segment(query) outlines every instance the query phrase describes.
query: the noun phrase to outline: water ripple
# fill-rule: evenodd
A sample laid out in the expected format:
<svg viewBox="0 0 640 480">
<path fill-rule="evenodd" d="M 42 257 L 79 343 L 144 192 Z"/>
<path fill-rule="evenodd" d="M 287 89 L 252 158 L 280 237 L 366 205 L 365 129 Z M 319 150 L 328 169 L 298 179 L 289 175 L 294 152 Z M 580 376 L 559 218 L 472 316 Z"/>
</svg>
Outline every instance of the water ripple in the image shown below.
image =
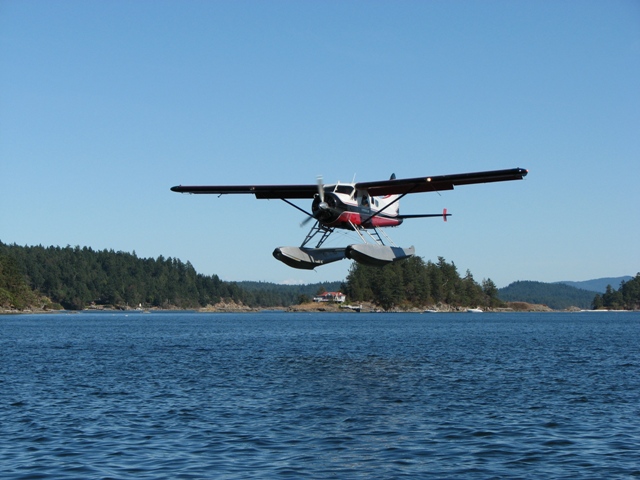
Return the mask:
<svg viewBox="0 0 640 480">
<path fill-rule="evenodd" d="M 598 315 L 598 320 L 570 314 L 460 315 L 316 315 L 298 314 L 212 315 L 176 313 L 135 316 L 99 314 L 0 317 L 0 470 L 6 478 L 272 478 L 416 478 L 628 478 L 640 476 L 640 372 L 639 353 L 640 314 Z"/>
</svg>

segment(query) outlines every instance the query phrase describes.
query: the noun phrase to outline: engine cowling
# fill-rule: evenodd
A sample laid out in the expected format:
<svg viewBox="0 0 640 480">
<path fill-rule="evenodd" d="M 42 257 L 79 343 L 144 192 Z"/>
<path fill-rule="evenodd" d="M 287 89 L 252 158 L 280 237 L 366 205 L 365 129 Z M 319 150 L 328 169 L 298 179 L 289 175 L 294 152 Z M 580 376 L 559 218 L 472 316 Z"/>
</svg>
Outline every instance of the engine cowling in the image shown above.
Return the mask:
<svg viewBox="0 0 640 480">
<path fill-rule="evenodd" d="M 328 192 L 324 192 L 324 201 L 322 201 L 319 195 L 315 195 L 312 205 L 312 213 L 315 218 L 322 223 L 331 223 L 338 219 L 338 218 L 344 209 L 340 207 L 341 202 L 334 193 Z"/>
</svg>

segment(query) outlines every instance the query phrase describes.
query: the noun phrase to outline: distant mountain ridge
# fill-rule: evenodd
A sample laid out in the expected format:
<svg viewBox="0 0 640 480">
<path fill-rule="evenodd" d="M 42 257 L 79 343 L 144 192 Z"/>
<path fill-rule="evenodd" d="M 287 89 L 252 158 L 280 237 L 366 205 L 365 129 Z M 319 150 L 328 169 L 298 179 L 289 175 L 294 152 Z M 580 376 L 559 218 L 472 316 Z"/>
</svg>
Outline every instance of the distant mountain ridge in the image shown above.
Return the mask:
<svg viewBox="0 0 640 480">
<path fill-rule="evenodd" d="M 583 281 L 564 281 L 556 282 L 554 283 L 567 285 L 579 289 L 600 293 L 605 293 L 608 285 L 617 290 L 619 288 L 622 281 L 627 282 L 634 278 L 631 276 L 624 276 L 622 277 L 607 277 Z"/>
<path fill-rule="evenodd" d="M 536 304 L 546 305 L 555 310 L 562 310 L 574 307 L 582 309 L 590 309 L 596 294 L 596 292 L 580 289 L 560 283 L 548 283 L 533 281 L 517 281 L 503 288 L 499 289 L 498 295 L 501 300 L 506 301 L 518 301 Z"/>
<path fill-rule="evenodd" d="M 615 290 L 619 288 L 622 281 L 628 282 L 634 278 L 630 276 L 623 277 L 609 277 L 577 282 L 566 281 L 550 283 L 531 281 L 516 281 L 506 287 L 499 289 L 499 298 L 504 301 L 519 301 L 546 305 L 553 309 L 560 310 L 575 307 L 582 309 L 590 309 L 597 294 L 605 293 L 608 284 Z"/>
</svg>

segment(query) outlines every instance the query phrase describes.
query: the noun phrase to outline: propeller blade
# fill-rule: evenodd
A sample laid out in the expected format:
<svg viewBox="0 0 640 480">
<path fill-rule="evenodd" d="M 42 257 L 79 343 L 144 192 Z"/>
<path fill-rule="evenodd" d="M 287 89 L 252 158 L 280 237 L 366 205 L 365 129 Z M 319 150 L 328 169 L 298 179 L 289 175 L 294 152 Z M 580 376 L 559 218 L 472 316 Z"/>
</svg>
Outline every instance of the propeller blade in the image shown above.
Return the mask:
<svg viewBox="0 0 640 480">
<path fill-rule="evenodd" d="M 323 212 L 330 210 L 329 206 L 325 200 L 325 194 L 323 180 L 323 176 L 318 176 L 317 178 L 318 194 L 319 202 L 317 206 L 317 211 L 313 215 L 306 212 L 309 216 L 303 220 L 300 224 L 301 227 L 305 226 L 312 219 L 317 221 Z"/>
<path fill-rule="evenodd" d="M 304 220 L 300 222 L 300 227 L 303 227 L 307 225 L 311 220 L 315 220 L 315 217 L 311 216 L 309 216 L 304 219 Z"/>
<path fill-rule="evenodd" d="M 323 180 L 322 176 L 317 176 L 318 191 L 321 203 L 324 203 L 325 201 L 324 189 L 323 184 Z"/>
</svg>

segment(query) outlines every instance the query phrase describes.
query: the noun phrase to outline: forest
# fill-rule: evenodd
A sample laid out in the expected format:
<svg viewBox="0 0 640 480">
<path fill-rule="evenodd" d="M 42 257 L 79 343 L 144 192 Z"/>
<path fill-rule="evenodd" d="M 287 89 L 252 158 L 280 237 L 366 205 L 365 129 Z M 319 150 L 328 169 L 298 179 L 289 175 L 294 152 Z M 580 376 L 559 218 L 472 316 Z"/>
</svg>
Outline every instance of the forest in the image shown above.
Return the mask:
<svg viewBox="0 0 640 480">
<path fill-rule="evenodd" d="M 53 308 L 58 304 L 65 309 L 76 310 L 84 308 L 91 304 L 135 307 L 141 305 L 164 308 L 174 307 L 183 308 L 194 308 L 204 305 L 217 303 L 222 298 L 244 300 L 243 291 L 234 284 L 222 281 L 216 276 L 206 276 L 198 274 L 190 263 L 171 258 L 138 258 L 135 253 L 116 252 L 112 250 L 95 251 L 88 247 L 54 247 L 5 245 L 0 242 L 0 257 L 5 257 L 4 262 L 23 273 L 25 281 L 31 290 L 50 299 Z"/>
<path fill-rule="evenodd" d="M 415 257 L 383 267 L 374 267 L 353 263 L 344 282 L 331 282 L 308 285 L 279 285 L 263 282 L 224 282 L 218 276 L 198 274 L 190 263 L 174 258 L 139 258 L 136 254 L 110 250 L 97 251 L 87 247 L 55 247 L 6 245 L 0 242 L 0 308 L 22 310 L 29 307 L 52 309 L 80 310 L 94 305 L 118 308 L 163 308 L 196 309 L 224 301 L 255 308 L 279 308 L 307 302 L 319 292 L 341 290 L 351 303 L 371 302 L 384 310 L 418 308 L 438 305 L 453 308 L 475 307 L 492 308 L 505 306 L 503 301 L 520 301 L 545 304 L 555 309 L 578 308 L 640 309 L 640 275 L 622 284 L 617 291 L 609 286 L 604 294 L 593 297 L 594 293 L 559 284 L 546 284 L 538 282 L 516 282 L 499 291 L 492 279 L 483 279 L 479 284 L 468 270 L 461 276 L 455 264 L 439 256 L 436 263 Z"/>
<path fill-rule="evenodd" d="M 535 304 L 543 304 L 548 306 L 553 309 L 560 310 L 575 307 L 582 309 L 590 309 L 593 302 L 594 292 L 581 289 L 562 284 L 538 282 L 536 281 L 516 281 L 506 287 L 499 290 L 499 297 L 506 301 L 523 301 Z"/>
<path fill-rule="evenodd" d="M 439 303 L 455 306 L 494 306 L 502 304 L 497 297 L 497 289 L 491 280 L 485 280 L 479 285 L 468 270 L 464 278 L 460 276 L 455 265 L 439 258 L 437 263 L 425 262 L 417 257 L 381 268 L 364 266 L 354 263 L 345 282 L 294 286 L 277 285 L 259 282 L 225 282 L 215 275 L 208 276 L 197 273 L 191 264 L 174 258 L 139 258 L 136 254 L 109 250 L 96 251 L 88 247 L 55 247 L 6 245 L 0 242 L 0 305 L 20 309 L 39 302 L 41 307 L 77 310 L 93 305 L 135 308 L 140 305 L 144 307 L 193 309 L 213 305 L 223 300 L 254 307 L 284 307 L 309 301 L 316 293 L 341 289 L 351 302 L 371 302 L 384 309 L 418 307 Z"/>
<path fill-rule="evenodd" d="M 39 297 L 29 286 L 16 260 L 10 256 L 0 253 L 0 307 L 21 310 L 39 304 Z"/>
<path fill-rule="evenodd" d="M 596 295 L 593 301 L 593 309 L 628 310 L 640 310 L 640 273 L 637 273 L 635 277 L 631 280 L 622 282 L 619 289 L 615 290 L 611 285 L 607 285 L 606 292 L 602 295 Z"/>
<path fill-rule="evenodd" d="M 342 287 L 342 282 L 327 282 L 310 284 L 294 285 L 277 284 L 267 282 L 245 281 L 241 281 L 236 284 L 244 290 L 251 299 L 254 305 L 261 306 L 287 306 L 310 302 L 317 294 L 329 291 L 339 291 Z"/>
<path fill-rule="evenodd" d="M 352 302 L 375 300 L 375 303 L 385 309 L 390 309 L 395 307 L 404 308 L 443 304 L 453 307 L 501 307 L 503 303 L 498 297 L 498 289 L 491 279 L 484 279 L 481 284 L 477 283 L 468 269 L 462 277 L 453 262 L 449 263 L 440 256 L 437 262 L 425 261 L 420 257 L 412 257 L 404 261 L 391 264 L 382 268 L 363 265 L 353 262 L 342 290 Z"/>
</svg>

